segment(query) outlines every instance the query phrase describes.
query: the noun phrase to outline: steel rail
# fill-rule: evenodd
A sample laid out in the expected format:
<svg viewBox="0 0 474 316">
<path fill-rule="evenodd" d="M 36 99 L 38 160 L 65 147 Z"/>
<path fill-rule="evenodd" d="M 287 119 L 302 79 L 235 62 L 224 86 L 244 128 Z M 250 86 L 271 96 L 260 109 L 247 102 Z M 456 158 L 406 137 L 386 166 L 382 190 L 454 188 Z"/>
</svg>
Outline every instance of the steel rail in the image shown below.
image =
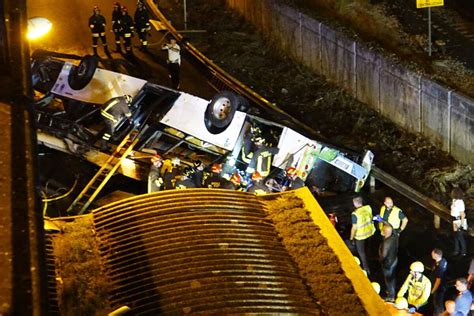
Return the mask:
<svg viewBox="0 0 474 316">
<path fill-rule="evenodd" d="M 216 77 L 231 90 L 244 96 L 261 108 L 271 112 L 275 112 L 282 116 L 289 122 L 298 129 L 303 130 L 312 136 L 323 141 L 328 141 L 325 137 L 309 126 L 294 118 L 263 97 L 229 74 L 209 59 L 190 43 L 183 40 L 183 36 L 175 29 L 164 15 L 158 8 L 152 0 L 147 0 L 147 5 L 150 10 L 166 27 L 169 33 L 171 33 L 190 54 L 208 70 L 210 74 Z M 372 175 L 374 178 L 435 215 L 448 222 L 452 222 L 449 210 L 445 206 L 421 193 L 377 167 L 372 167 Z"/>
</svg>

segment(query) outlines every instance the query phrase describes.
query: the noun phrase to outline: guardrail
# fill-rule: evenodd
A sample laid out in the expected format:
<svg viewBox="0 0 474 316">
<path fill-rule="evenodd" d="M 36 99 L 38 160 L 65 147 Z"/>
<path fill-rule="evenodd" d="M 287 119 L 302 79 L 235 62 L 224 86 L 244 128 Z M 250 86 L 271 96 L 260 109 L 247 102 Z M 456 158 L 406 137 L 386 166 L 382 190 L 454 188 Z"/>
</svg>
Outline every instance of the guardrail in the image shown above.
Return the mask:
<svg viewBox="0 0 474 316">
<path fill-rule="evenodd" d="M 325 137 L 307 125 L 294 118 L 260 95 L 232 76 L 215 64 L 190 43 L 183 40 L 183 36 L 174 28 L 168 20 L 158 8 L 152 0 L 147 0 L 147 4 L 152 13 L 165 25 L 169 33 L 178 40 L 183 47 L 198 61 L 207 68 L 210 74 L 216 77 L 230 89 L 239 94 L 245 97 L 259 107 L 267 111 L 277 113 L 284 118 L 285 123 L 291 123 L 287 125 L 295 126 L 297 130 L 304 130 L 308 135 L 313 136 L 317 139 L 325 141 Z M 392 176 L 375 166 L 372 170 L 372 175 L 379 181 L 398 192 L 413 202 L 446 221 L 451 222 L 451 217 L 448 209 L 436 201 L 424 195 Z"/>
</svg>

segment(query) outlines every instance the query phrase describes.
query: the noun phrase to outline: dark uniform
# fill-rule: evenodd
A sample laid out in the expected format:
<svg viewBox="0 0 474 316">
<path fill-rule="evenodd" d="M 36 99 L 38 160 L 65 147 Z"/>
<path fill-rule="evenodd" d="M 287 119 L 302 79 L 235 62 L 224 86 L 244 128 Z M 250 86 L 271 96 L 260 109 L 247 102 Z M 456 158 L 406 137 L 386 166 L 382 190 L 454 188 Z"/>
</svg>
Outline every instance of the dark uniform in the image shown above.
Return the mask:
<svg viewBox="0 0 474 316">
<path fill-rule="evenodd" d="M 89 27 L 92 33 L 92 44 L 94 55 L 97 55 L 98 40 L 101 39 L 105 53 L 109 54 L 107 46 L 106 35 L 105 30 L 106 22 L 105 17 L 101 15 L 98 7 L 94 7 L 93 14 L 89 19 Z"/>
<path fill-rule="evenodd" d="M 147 10 L 144 5 L 140 2 L 138 2 L 136 11 L 134 17 L 136 29 L 137 32 L 141 43 L 141 50 L 146 51 L 148 46 L 148 42 L 147 39 L 148 33 L 151 29 L 149 19 L 149 15 Z"/>
<path fill-rule="evenodd" d="M 112 28 L 115 38 L 116 49 L 115 52 L 121 52 L 121 41 L 120 37 L 121 35 L 121 31 L 120 22 L 122 13 L 121 12 L 121 8 L 119 3 L 115 1 L 114 5 L 114 9 L 112 13 Z"/>
<path fill-rule="evenodd" d="M 252 173 L 255 171 L 259 172 L 262 177 L 267 177 L 271 171 L 271 167 L 273 156 L 278 153 L 279 149 L 275 147 L 271 147 L 261 144 L 256 144 L 256 150 L 253 154 L 246 171 L 248 173 Z"/>
<path fill-rule="evenodd" d="M 270 190 L 265 184 L 260 181 L 256 182 L 254 182 L 247 190 L 247 192 L 254 193 L 260 195 L 266 194 L 270 192 Z"/>
<path fill-rule="evenodd" d="M 130 55 L 132 52 L 131 42 L 134 28 L 134 24 L 132 19 L 130 15 L 129 16 L 128 11 L 126 7 L 122 6 L 121 11 L 122 11 L 122 15 L 119 21 L 120 25 L 120 33 L 123 38 L 124 42 L 125 50 L 127 55 Z"/>
<path fill-rule="evenodd" d="M 176 181 L 176 189 L 183 189 L 192 188 L 196 188 L 195 182 L 191 179 L 186 177 L 180 180 Z"/>
<path fill-rule="evenodd" d="M 231 189 L 235 189 L 235 186 L 228 180 L 217 174 L 213 174 L 205 180 L 203 186 L 206 188 Z"/>
<path fill-rule="evenodd" d="M 105 141 L 109 141 L 113 134 L 116 128 L 120 122 L 124 117 L 130 118 L 132 114 L 129 109 L 129 105 L 132 99 L 130 96 L 123 96 L 117 97 L 111 99 L 104 104 L 101 110 L 101 115 L 104 119 L 107 127 L 107 129 L 102 138 Z"/>
</svg>

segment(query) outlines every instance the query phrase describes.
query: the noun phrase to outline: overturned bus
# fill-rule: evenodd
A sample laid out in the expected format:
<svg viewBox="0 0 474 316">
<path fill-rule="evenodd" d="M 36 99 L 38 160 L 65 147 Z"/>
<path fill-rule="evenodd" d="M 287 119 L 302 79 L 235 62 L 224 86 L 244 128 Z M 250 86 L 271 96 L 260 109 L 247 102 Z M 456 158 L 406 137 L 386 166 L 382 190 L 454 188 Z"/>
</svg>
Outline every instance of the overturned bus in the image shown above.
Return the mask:
<svg viewBox="0 0 474 316">
<path fill-rule="evenodd" d="M 106 128 L 100 114 L 101 106 L 112 98 L 129 94 L 133 98 L 130 108 L 132 115 L 130 120 L 122 119 L 110 141 L 111 151 L 132 129 L 138 139 L 119 172 L 132 178 L 145 180 L 150 164 L 150 157 L 157 153 L 166 159 L 176 157 L 189 166 L 197 158 L 207 165 L 217 162 L 224 164 L 224 172 L 247 171 L 256 167 L 257 161 L 247 154 L 252 151 L 256 138 L 272 150 L 269 159 L 269 169 L 264 172 L 264 177 L 280 179 L 288 167 L 294 167 L 298 175 L 309 186 L 319 191 L 346 192 L 360 191 L 368 177 L 374 156 L 370 151 L 359 153 L 312 139 L 280 122 L 260 109 L 250 105 L 245 99 L 229 91 L 218 92 L 210 101 L 184 92 L 171 89 L 120 73 L 98 68 L 98 60 L 92 56 L 85 56 L 78 65 L 64 59 L 35 53 L 32 68 L 36 105 L 36 117 L 39 141 L 45 145 L 89 158 L 95 155 L 94 162 L 100 164 L 99 156 L 111 154 L 100 150 L 99 141 Z"/>
</svg>

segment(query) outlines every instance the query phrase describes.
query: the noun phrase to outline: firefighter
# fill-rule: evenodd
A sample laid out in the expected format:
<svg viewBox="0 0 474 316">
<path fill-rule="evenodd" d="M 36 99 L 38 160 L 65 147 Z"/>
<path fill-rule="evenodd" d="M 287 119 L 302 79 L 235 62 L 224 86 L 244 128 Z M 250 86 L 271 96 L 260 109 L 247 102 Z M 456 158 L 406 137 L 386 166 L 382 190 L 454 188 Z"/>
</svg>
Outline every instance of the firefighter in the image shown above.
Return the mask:
<svg viewBox="0 0 474 316">
<path fill-rule="evenodd" d="M 247 193 L 248 192 L 254 193 L 258 195 L 262 195 L 266 194 L 270 192 L 270 190 L 263 182 L 263 178 L 260 174 L 259 172 L 255 171 L 252 175 L 252 185 L 247 189 Z"/>
<path fill-rule="evenodd" d="M 234 172 L 231 176 L 229 180 L 232 185 L 232 186 L 227 189 L 240 190 L 241 190 L 241 185 L 242 179 L 241 175 L 238 172 Z"/>
<path fill-rule="evenodd" d="M 226 179 L 221 176 L 222 169 L 222 165 L 217 163 L 214 163 L 211 168 L 211 175 L 204 180 L 204 182 L 203 186 L 206 188 L 230 189 L 233 189 L 233 185 L 230 181 Z"/>
<path fill-rule="evenodd" d="M 99 37 L 101 39 L 105 52 L 108 56 L 110 54 L 107 45 L 105 29 L 106 25 L 106 21 L 104 17 L 100 14 L 100 10 L 98 6 L 94 6 L 93 11 L 93 15 L 89 19 L 89 27 L 91 31 L 92 35 L 92 44 L 94 55 L 98 55 L 97 50 Z"/>
<path fill-rule="evenodd" d="M 375 227 L 372 220 L 372 208 L 368 205 L 363 205 L 363 201 L 362 197 L 356 197 L 352 199 L 355 209 L 352 213 L 351 217 L 352 221 L 352 227 L 350 237 L 351 244 L 355 244 L 356 249 L 360 259 L 362 263 L 363 268 L 367 273 L 367 275 L 370 275 L 370 271 L 366 255 L 366 242 L 375 232 Z"/>
<path fill-rule="evenodd" d="M 256 138 L 261 137 L 262 131 L 261 133 L 261 129 L 257 126 L 251 125 L 250 130 L 247 134 L 244 140 L 244 142 L 241 151 L 241 158 L 244 163 L 249 164 L 253 156 L 254 147 L 254 142 Z"/>
<path fill-rule="evenodd" d="M 195 183 L 193 179 L 191 179 L 193 173 L 193 169 L 191 167 L 188 167 L 184 168 L 181 180 L 176 181 L 176 185 L 175 187 L 176 189 L 180 189 L 195 188 L 196 187 Z"/>
<path fill-rule="evenodd" d="M 120 22 L 122 13 L 121 12 L 121 7 L 119 3 L 120 2 L 114 2 L 114 6 L 112 14 L 112 28 L 115 38 L 115 40 L 116 48 L 114 52 L 118 53 L 122 53 L 121 46 L 121 29 Z"/>
<path fill-rule="evenodd" d="M 297 169 L 293 167 L 289 167 L 286 171 L 286 178 L 282 186 L 282 191 L 292 190 L 300 188 L 305 186 L 305 182 L 297 175 Z"/>
<path fill-rule="evenodd" d="M 404 297 L 408 290 L 408 295 L 407 300 L 410 307 L 408 309 L 410 313 L 413 313 L 428 302 L 431 290 L 431 284 L 428 278 L 423 275 L 424 265 L 419 261 L 415 261 L 410 266 L 410 273 L 406 279 L 404 283 L 398 292 L 397 297 Z"/>
<path fill-rule="evenodd" d="M 129 94 L 124 96 L 116 97 L 109 100 L 102 106 L 101 113 L 106 125 L 106 130 L 102 137 L 103 143 L 106 147 L 107 142 L 109 142 L 116 128 L 122 120 L 122 119 L 126 118 L 130 119 L 132 115 L 129 108 L 132 102 L 132 98 Z"/>
<path fill-rule="evenodd" d="M 379 228 L 382 235 L 383 233 L 383 227 L 384 223 L 388 223 L 392 226 L 394 235 L 399 238 L 400 233 L 405 229 L 408 222 L 407 218 L 401 209 L 394 205 L 393 201 L 391 197 L 385 197 L 384 204 L 380 210 L 380 214 L 381 220 L 379 224 Z"/>
<path fill-rule="evenodd" d="M 148 193 L 159 191 L 161 190 L 164 182 L 162 177 L 161 176 L 161 170 L 160 170 L 163 165 L 163 161 L 160 155 L 156 153 L 151 159 L 151 161 L 152 165 L 151 165 L 148 177 Z"/>
<path fill-rule="evenodd" d="M 132 54 L 132 48 L 131 44 L 133 33 L 134 28 L 134 24 L 132 19 L 130 15 L 128 13 L 128 9 L 124 6 L 121 7 L 121 12 L 122 14 L 120 20 L 120 33 L 123 38 L 124 42 L 125 50 L 127 56 L 131 56 Z"/>
<path fill-rule="evenodd" d="M 138 34 L 141 43 L 141 47 L 140 50 L 142 51 L 146 51 L 148 46 L 148 42 L 147 39 L 148 33 L 151 29 L 148 12 L 144 5 L 141 1 L 138 1 L 137 5 L 137 9 L 135 12 L 134 18 L 135 22 L 136 30 Z"/>
<path fill-rule="evenodd" d="M 273 156 L 278 153 L 278 148 L 274 147 L 270 147 L 265 144 L 265 139 L 260 136 L 254 139 L 255 150 L 250 161 L 246 170 L 246 173 L 251 174 L 255 171 L 258 171 L 262 177 L 267 177 L 270 173 Z"/>
<path fill-rule="evenodd" d="M 195 182 L 197 188 L 199 188 L 203 187 L 204 173 L 204 167 L 205 167 L 201 160 L 194 160 L 193 163 L 193 178 Z"/>
</svg>

